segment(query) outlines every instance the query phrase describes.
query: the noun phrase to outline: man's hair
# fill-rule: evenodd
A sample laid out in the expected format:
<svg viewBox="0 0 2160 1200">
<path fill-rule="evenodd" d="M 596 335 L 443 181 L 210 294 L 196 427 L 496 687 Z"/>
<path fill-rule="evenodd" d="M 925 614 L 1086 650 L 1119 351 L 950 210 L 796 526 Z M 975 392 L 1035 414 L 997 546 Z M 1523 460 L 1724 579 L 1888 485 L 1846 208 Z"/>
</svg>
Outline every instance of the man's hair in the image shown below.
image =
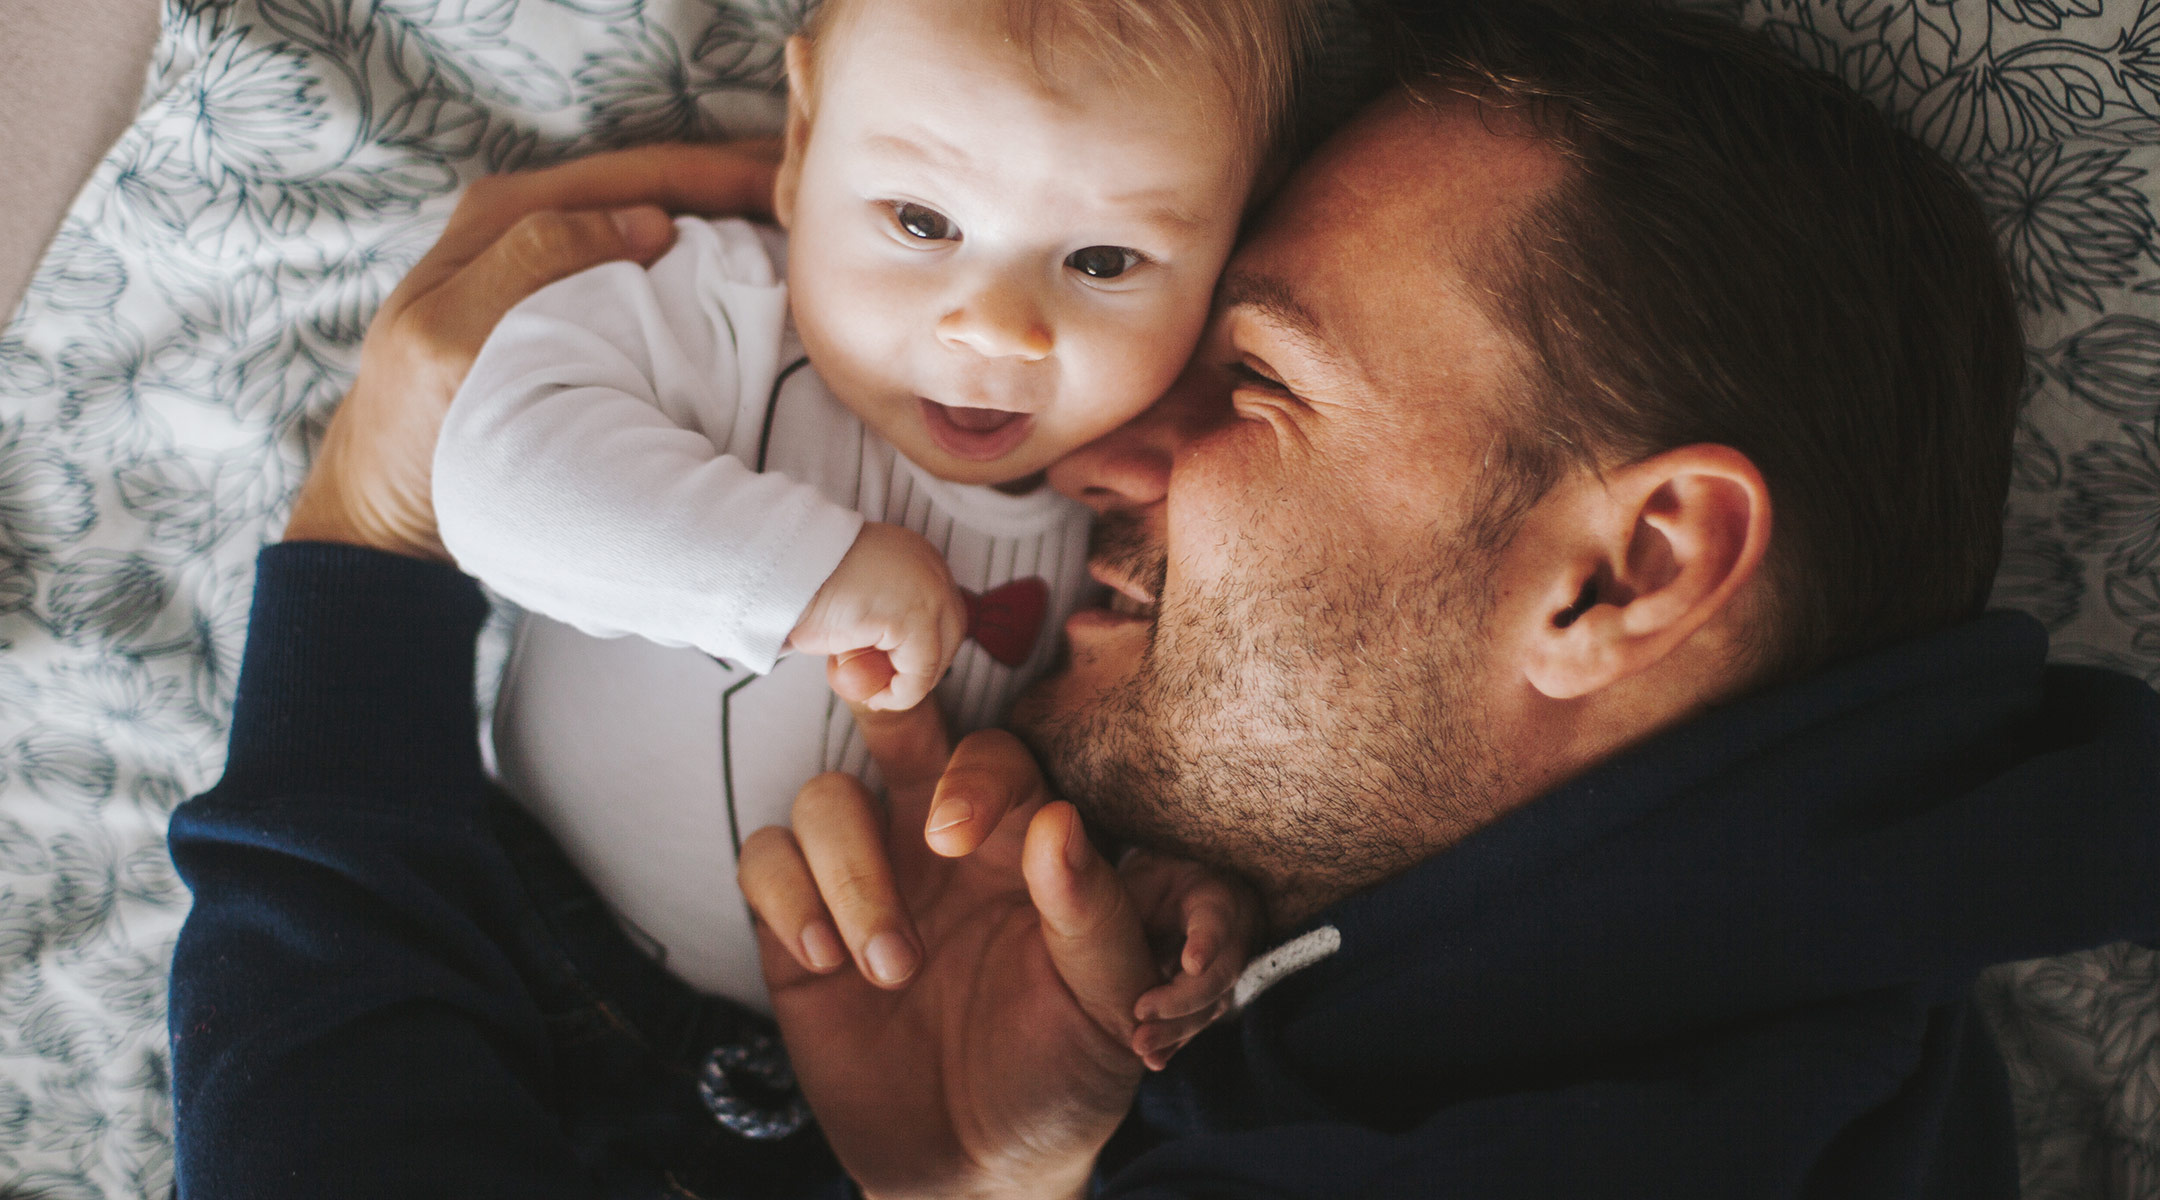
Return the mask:
<svg viewBox="0 0 2160 1200">
<path fill-rule="evenodd" d="M 1008 37 L 1048 75 L 1068 59 L 1108 72 L 1111 76 L 1159 82 L 1174 81 L 1197 67 L 1213 71 L 1223 83 L 1232 107 L 1223 115 L 1240 138 L 1248 164 L 1266 163 L 1293 132 L 1298 80 L 1318 51 L 1323 11 L 1335 0 L 980 0 L 983 4 L 1000 10 Z M 800 33 L 814 44 L 853 11 L 877 0 L 824 0 L 805 21 Z"/>
<path fill-rule="evenodd" d="M 1569 165 L 1564 182 L 1467 257 L 1472 277 L 1489 292 L 1488 313 L 1525 348 L 1523 410 L 1507 416 L 1494 495 L 1502 514 L 1522 512 L 1569 467 L 1631 462 L 1689 443 L 1720 443 L 1744 452 L 1764 474 L 1774 506 L 1768 620 L 1751 647 L 1764 679 L 1783 677 L 1969 617 L 1984 605 L 1998 560 L 2013 431 L 2023 387 L 2022 337 L 2011 289 L 1977 199 L 1955 170 L 1836 79 L 1791 62 L 1762 37 L 1723 20 L 1637 3 L 1443 0 L 1395 14 L 1400 82 L 1417 94 L 1457 93 L 1523 114 Z"/>
</svg>

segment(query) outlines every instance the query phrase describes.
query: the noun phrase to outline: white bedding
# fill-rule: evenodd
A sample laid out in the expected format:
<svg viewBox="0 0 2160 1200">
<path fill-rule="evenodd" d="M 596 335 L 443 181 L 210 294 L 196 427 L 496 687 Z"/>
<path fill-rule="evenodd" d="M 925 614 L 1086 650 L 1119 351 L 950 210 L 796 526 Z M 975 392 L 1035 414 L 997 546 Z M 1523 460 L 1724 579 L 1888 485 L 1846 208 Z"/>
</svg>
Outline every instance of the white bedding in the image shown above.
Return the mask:
<svg viewBox="0 0 2160 1200">
<path fill-rule="evenodd" d="M 432 239 L 460 183 L 476 175 L 626 142 L 770 132 L 777 119 L 778 46 L 807 0 L 173 0 L 140 113 L 74 205 L 0 348 L 0 1196 L 48 1198 L 164 1196 L 171 1182 L 163 995 L 165 961 L 186 902 L 162 847 L 166 814 L 217 776 L 255 549 L 274 534 L 321 422 L 352 373 L 360 332 L 381 298 Z M 1854 81 L 1969 168 L 1991 207 L 2026 300 L 2037 392 L 2022 438 L 2000 601 L 2037 612 L 2056 632 L 2059 655 L 2160 678 L 2160 272 L 2151 171 L 2160 159 L 2160 0 L 1753 0 L 1720 4 Z M 2160 1197 L 2160 953 L 2118 947 L 1995 972 L 1983 989 L 2014 1066 L 2029 1196 Z"/>
</svg>

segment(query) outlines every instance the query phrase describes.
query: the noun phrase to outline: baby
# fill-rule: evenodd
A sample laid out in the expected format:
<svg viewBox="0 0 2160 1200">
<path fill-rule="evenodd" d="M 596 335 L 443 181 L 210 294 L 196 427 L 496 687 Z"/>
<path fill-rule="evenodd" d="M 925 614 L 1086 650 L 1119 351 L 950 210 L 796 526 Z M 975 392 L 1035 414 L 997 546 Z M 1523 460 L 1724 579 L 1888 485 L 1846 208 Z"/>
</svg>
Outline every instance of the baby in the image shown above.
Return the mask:
<svg viewBox="0 0 2160 1200">
<path fill-rule="evenodd" d="M 823 770 L 869 771 L 851 719 L 826 682 L 875 707 L 910 707 L 936 690 L 963 731 L 994 723 L 1054 652 L 1055 634 L 1086 588 L 1087 514 L 1041 485 L 1048 464 L 1134 416 L 1167 388 L 1193 349 L 1255 180 L 1287 119 L 1292 71 L 1310 41 L 1310 0 L 829 0 L 787 48 L 789 123 L 774 211 L 786 234 L 740 221 L 680 220 L 676 245 L 650 268 L 611 263 L 540 291 L 503 320 L 477 359 L 443 426 L 433 477 L 442 536 L 461 566 L 531 613 L 520 629 L 495 720 L 498 769 L 625 921 L 671 970 L 700 989 L 766 1007 L 755 943 L 731 872 L 743 835 L 785 819 L 800 785 Z"/>
</svg>

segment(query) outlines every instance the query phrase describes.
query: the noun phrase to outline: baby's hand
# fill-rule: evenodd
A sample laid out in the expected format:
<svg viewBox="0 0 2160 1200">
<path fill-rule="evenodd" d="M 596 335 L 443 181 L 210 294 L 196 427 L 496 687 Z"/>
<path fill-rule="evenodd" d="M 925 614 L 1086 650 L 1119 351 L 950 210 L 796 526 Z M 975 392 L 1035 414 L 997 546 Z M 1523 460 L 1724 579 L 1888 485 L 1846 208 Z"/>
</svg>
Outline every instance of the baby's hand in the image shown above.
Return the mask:
<svg viewBox="0 0 2160 1200">
<path fill-rule="evenodd" d="M 811 600 L 788 639 L 796 651 L 832 656 L 827 678 L 842 698 L 878 710 L 910 709 L 927 696 L 951 664 L 965 634 L 965 603 L 945 561 L 924 537 L 899 526 L 868 521 L 840 563 Z"/>
<path fill-rule="evenodd" d="M 1119 871 L 1139 908 L 1166 982 L 1144 993 L 1136 1003 L 1132 1048 L 1152 1070 L 1161 1070 L 1178 1049 L 1228 1010 L 1236 981 L 1244 969 L 1262 914 L 1257 896 L 1241 882 L 1192 861 L 1133 850 L 1121 861 Z"/>
</svg>

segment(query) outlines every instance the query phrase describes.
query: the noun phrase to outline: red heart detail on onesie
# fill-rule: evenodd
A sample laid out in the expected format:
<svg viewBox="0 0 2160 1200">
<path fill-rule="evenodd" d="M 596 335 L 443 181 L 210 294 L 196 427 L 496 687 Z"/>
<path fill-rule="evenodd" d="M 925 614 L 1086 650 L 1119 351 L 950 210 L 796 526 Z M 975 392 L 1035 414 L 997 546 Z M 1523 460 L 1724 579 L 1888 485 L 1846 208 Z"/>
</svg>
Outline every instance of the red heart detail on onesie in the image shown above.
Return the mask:
<svg viewBox="0 0 2160 1200">
<path fill-rule="evenodd" d="M 967 621 L 967 636 L 974 639 L 993 659 L 1009 667 L 1017 667 L 1027 659 L 1032 651 L 1048 609 L 1049 587 L 1041 577 L 1027 577 L 1009 582 L 982 594 L 962 589 Z"/>
</svg>

